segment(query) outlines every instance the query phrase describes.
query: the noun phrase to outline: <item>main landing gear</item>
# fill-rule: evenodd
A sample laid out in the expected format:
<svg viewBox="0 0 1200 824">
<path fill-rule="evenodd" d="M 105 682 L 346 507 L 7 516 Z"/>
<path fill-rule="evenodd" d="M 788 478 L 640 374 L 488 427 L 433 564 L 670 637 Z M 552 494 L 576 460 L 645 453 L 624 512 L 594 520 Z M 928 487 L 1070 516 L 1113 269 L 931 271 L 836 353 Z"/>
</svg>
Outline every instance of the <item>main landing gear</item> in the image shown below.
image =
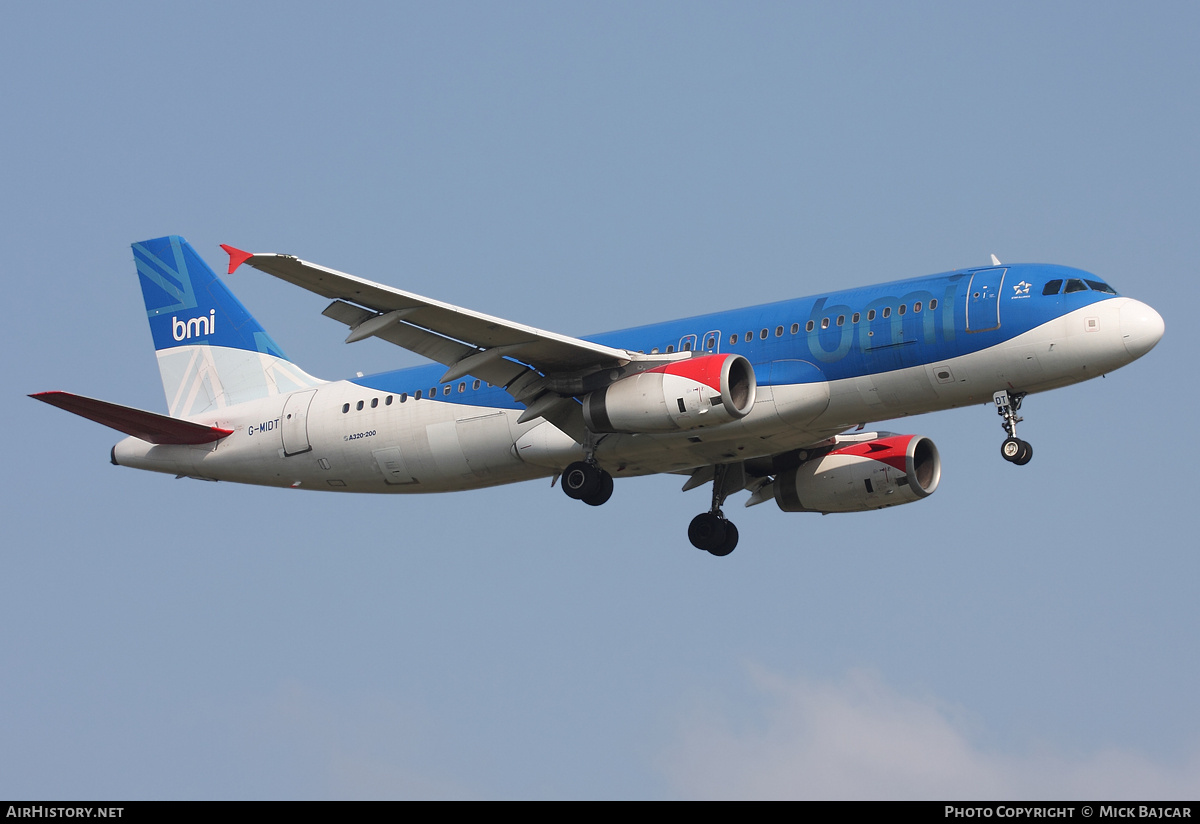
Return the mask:
<svg viewBox="0 0 1200 824">
<path fill-rule="evenodd" d="M 1027 464 L 1031 460 L 1033 452 L 1032 447 L 1029 443 L 1016 437 L 1016 424 L 1024 419 L 1017 415 L 1025 394 L 1021 393 L 1010 394 L 1006 389 L 995 392 L 993 398 L 998 413 L 1003 419 L 1002 425 L 1008 436 L 1001 445 L 1001 454 L 1004 459 L 1019 466 Z"/>
<path fill-rule="evenodd" d="M 561 477 L 562 488 L 566 495 L 573 499 L 580 500 L 591 506 L 600 506 L 609 500 L 613 494 L 614 484 L 611 474 L 601 468 L 593 461 L 576 461 L 567 466 Z"/>
<path fill-rule="evenodd" d="M 731 490 L 727 484 L 733 481 L 729 465 L 717 465 L 715 469 L 711 510 L 695 517 L 691 522 L 688 529 L 688 537 L 693 546 L 719 557 L 727 556 L 736 548 L 739 537 L 738 529 L 732 522 L 725 519 L 721 507 Z M 741 488 L 741 484 L 737 483 L 737 488 Z M 739 470 L 741 465 L 734 465 Z"/>
</svg>

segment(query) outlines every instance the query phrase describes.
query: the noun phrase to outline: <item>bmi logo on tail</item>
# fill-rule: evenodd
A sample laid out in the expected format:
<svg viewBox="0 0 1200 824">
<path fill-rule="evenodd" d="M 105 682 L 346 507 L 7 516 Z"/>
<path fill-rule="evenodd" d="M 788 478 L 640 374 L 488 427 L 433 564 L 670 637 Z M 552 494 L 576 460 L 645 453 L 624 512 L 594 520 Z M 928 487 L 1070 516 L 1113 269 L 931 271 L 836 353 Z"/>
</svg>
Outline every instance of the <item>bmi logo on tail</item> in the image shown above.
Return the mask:
<svg viewBox="0 0 1200 824">
<path fill-rule="evenodd" d="M 174 340 L 180 341 L 194 337 L 209 336 L 215 332 L 215 309 L 211 309 L 208 317 L 201 316 L 182 321 L 173 315 L 172 322 L 172 333 Z"/>
</svg>

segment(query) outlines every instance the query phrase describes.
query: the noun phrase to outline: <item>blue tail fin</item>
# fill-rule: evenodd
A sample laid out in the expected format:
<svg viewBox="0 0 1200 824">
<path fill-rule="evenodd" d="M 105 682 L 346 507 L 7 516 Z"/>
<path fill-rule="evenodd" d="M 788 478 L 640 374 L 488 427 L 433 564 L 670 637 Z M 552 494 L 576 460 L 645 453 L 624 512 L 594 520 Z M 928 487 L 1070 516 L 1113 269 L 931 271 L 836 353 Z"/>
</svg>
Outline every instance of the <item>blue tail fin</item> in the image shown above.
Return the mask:
<svg viewBox="0 0 1200 824">
<path fill-rule="evenodd" d="M 136 243 L 132 246 L 170 414 L 174 417 L 196 416 L 247 401 L 309 387 L 321 383 L 292 364 L 269 335 L 182 237 L 170 236 Z"/>
</svg>

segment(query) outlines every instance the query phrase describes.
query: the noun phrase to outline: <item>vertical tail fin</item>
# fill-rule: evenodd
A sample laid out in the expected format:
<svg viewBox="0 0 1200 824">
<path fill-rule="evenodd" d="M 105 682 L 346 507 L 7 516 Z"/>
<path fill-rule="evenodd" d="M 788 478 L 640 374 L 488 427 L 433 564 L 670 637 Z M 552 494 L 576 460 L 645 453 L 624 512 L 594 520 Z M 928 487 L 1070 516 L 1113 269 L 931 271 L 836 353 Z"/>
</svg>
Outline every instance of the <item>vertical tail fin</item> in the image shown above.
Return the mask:
<svg viewBox="0 0 1200 824">
<path fill-rule="evenodd" d="M 171 417 L 195 416 L 239 403 L 317 385 L 319 381 L 292 364 L 266 332 L 183 237 L 171 236 L 135 243 L 132 247 Z"/>
</svg>

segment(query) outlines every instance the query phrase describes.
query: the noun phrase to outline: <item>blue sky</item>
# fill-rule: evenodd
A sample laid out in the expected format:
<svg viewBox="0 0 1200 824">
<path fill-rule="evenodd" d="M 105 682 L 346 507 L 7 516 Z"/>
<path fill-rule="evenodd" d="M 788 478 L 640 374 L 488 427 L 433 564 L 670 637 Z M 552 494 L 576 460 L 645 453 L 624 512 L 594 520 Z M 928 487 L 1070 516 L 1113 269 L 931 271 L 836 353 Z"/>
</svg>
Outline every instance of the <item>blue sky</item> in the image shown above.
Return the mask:
<svg viewBox="0 0 1200 824">
<path fill-rule="evenodd" d="M 318 4 L 27 4 L 8 7 L 0 36 L 3 113 L 0 215 L 8 312 L 0 331 L 8 396 L 0 400 L 14 447 L 3 482 L 5 595 L 0 605 L 0 796 L 56 798 L 637 797 L 1195 797 L 1200 790 L 1200 663 L 1197 659 L 1194 346 L 1186 343 L 1189 310 L 1199 299 L 1193 257 L 1200 206 L 1200 10 L 1192 3 L 1150 4 Z M 1021 434 L 1037 447 L 1027 468 L 1001 461 L 999 419 L 987 405 L 882 425 L 934 438 L 945 464 L 938 494 L 906 508 L 826 518 L 730 504 L 742 544 L 724 560 L 689 547 L 685 524 L 708 503 L 673 476 L 624 481 L 604 508 L 583 508 L 543 482 L 445 496 L 335 496 L 178 480 L 109 466 L 110 431 L 24 398 L 25 393 L 59 388 L 157 411 L 165 408 L 129 243 L 179 233 L 220 268 L 220 243 L 284 253 L 538 327 L 578 335 L 1001 260 L 1065 263 L 1089 270 L 1161 311 L 1168 334 L 1146 359 L 1102 379 L 1026 400 Z M 414 364 L 419 359 L 375 339 L 347 347 L 320 299 L 243 267 L 229 284 L 298 365 L 326 379 Z"/>
</svg>

